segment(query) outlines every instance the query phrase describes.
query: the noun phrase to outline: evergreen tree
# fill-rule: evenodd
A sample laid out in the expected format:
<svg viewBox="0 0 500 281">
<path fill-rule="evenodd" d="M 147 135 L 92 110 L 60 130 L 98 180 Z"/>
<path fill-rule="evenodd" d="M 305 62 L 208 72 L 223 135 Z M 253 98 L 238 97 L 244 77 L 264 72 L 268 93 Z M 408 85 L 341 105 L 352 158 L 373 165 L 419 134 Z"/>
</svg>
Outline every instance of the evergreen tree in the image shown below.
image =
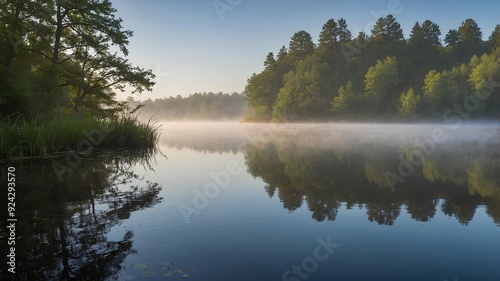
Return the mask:
<svg viewBox="0 0 500 281">
<path fill-rule="evenodd" d="M 458 45 L 458 43 L 460 40 L 460 36 L 457 30 L 453 29 L 452 29 L 450 30 L 449 30 L 444 39 L 444 41 L 447 47 L 448 46 L 453 47 Z"/>
<path fill-rule="evenodd" d="M 347 23 L 345 19 L 342 18 L 338 20 L 338 41 L 342 43 L 346 43 L 352 40 L 352 35 L 347 26 Z"/>
<path fill-rule="evenodd" d="M 381 60 L 388 56 L 392 56 L 401 57 L 405 52 L 404 47 L 405 43 L 401 26 L 396 20 L 396 18 L 389 14 L 385 17 L 382 17 L 377 20 L 372 30 L 370 42 L 366 51 L 368 51 L 367 58 L 368 65 L 372 65 L 376 63 L 377 60 Z"/>
<path fill-rule="evenodd" d="M 395 17 L 389 14 L 384 18 L 379 18 L 376 23 L 372 31 L 372 38 L 377 41 L 381 44 L 391 44 L 400 42 L 404 40 L 403 33 L 402 29 L 400 25 L 396 20 Z"/>
<path fill-rule="evenodd" d="M 324 47 L 327 48 L 332 49 L 335 47 L 339 40 L 338 36 L 339 32 L 339 28 L 336 22 L 332 19 L 330 19 L 323 25 L 322 30 L 320 33 L 319 40 L 319 46 L 320 48 Z"/>
<path fill-rule="evenodd" d="M 433 47 L 437 47 L 441 46 L 441 43 L 439 38 L 441 34 L 440 27 L 435 23 L 429 20 L 425 20 L 422 25 L 422 27 L 424 35 L 424 42 Z"/>
<path fill-rule="evenodd" d="M 273 52 L 271 52 L 266 56 L 266 60 L 264 62 L 264 66 L 266 66 L 266 67 L 274 64 L 276 61 L 274 57 L 274 56 Z"/>
<path fill-rule="evenodd" d="M 408 42 L 409 45 L 412 46 L 417 46 L 421 45 L 424 40 L 424 34 L 423 29 L 419 23 L 417 22 L 416 22 L 412 29 Z"/>
<path fill-rule="evenodd" d="M 408 46 L 407 53 L 402 59 L 403 63 L 400 69 L 402 77 L 405 79 L 404 84 L 409 85 L 419 90 L 423 85 L 423 80 L 429 69 L 438 69 L 442 67 L 443 62 L 440 56 L 440 46 L 441 46 L 439 37 L 441 33 L 438 25 L 426 19 L 421 26 L 417 21 L 413 28 L 408 41 Z"/>
<path fill-rule="evenodd" d="M 288 53 L 288 52 L 285 46 L 281 46 L 283 47 L 279 50 L 277 57 L 277 60 L 280 61 L 281 61 L 285 58 Z"/>
<path fill-rule="evenodd" d="M 482 33 L 478 25 L 475 20 L 471 19 L 467 19 L 461 23 L 461 25 L 458 30 L 460 41 L 460 42 L 464 43 L 468 43 L 477 44 L 481 42 L 482 38 Z"/>
<path fill-rule="evenodd" d="M 353 40 L 344 18 L 337 21 L 330 19 L 324 24 L 320 33 L 318 49 L 314 45 L 308 32 L 302 31 L 295 33 L 287 50 L 283 45 L 275 62 L 268 55 L 266 67 L 263 72 L 255 75 L 249 80 L 247 96 L 250 105 L 258 112 L 265 112 L 266 120 L 296 120 L 312 118 L 357 116 L 366 112 L 379 115 L 394 116 L 398 114 L 404 118 L 439 116 L 456 104 L 463 104 L 464 99 L 475 91 L 486 91 L 492 93 L 492 98 L 481 104 L 482 108 L 487 116 L 494 116 L 500 105 L 499 91 L 495 80 L 498 76 L 496 68 L 500 64 L 496 58 L 500 34 L 498 25 L 486 44 L 482 39 L 482 33 L 476 22 L 471 19 L 464 20 L 457 29 L 451 30 L 445 35 L 443 47 L 440 40 L 441 31 L 437 24 L 429 20 L 415 23 L 409 38 L 405 40 L 401 27 L 392 14 L 378 19 L 369 37 L 361 31 Z M 357 95 L 355 89 L 364 89 L 364 93 Z M 481 56 L 486 49 L 490 53 L 486 56 Z"/>
<path fill-rule="evenodd" d="M 421 25 L 417 22 L 412 29 L 408 43 L 411 46 L 418 48 L 425 48 L 429 49 L 429 47 L 436 48 L 441 45 L 439 37 L 441 34 L 440 29 L 438 25 L 426 19 Z"/>
<path fill-rule="evenodd" d="M 479 55 L 483 53 L 485 45 L 482 39 L 482 33 L 479 27 L 476 22 L 472 19 L 467 19 L 462 22 L 460 27 L 458 28 L 459 40 L 456 51 L 456 59 L 461 63 L 465 63 L 470 60 L 473 55 Z"/>
<path fill-rule="evenodd" d="M 310 34 L 302 30 L 297 32 L 293 35 L 289 44 L 288 53 L 292 56 L 297 60 L 303 59 L 314 52 L 315 46 L 313 42 Z"/>
<path fill-rule="evenodd" d="M 500 24 L 498 25 L 496 25 L 494 30 L 489 38 L 489 45 L 490 51 L 492 51 L 500 47 Z"/>
</svg>

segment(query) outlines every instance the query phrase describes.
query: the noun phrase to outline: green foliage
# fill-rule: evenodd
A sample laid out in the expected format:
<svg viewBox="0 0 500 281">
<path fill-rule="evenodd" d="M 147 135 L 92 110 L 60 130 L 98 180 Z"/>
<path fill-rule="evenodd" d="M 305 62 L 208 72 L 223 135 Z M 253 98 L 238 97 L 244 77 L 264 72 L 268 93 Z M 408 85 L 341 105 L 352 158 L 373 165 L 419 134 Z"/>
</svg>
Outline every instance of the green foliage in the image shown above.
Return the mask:
<svg viewBox="0 0 500 281">
<path fill-rule="evenodd" d="M 383 17 L 379 18 L 375 24 L 374 28 L 372 30 L 372 38 L 380 43 L 385 44 L 399 42 L 404 40 L 403 32 L 399 23 L 398 23 L 393 15 L 389 14 L 384 19 Z"/>
<path fill-rule="evenodd" d="M 274 57 L 274 55 L 271 51 L 267 56 L 265 62 L 264 61 L 264 66 L 266 66 L 266 67 L 274 64 L 276 61 Z"/>
<path fill-rule="evenodd" d="M 399 82 L 399 73 L 397 67 L 397 62 L 395 57 L 388 57 L 383 61 L 378 60 L 375 66 L 370 67 L 368 71 L 365 76 L 365 95 L 373 104 L 372 108 L 376 110 L 380 110 L 384 101 L 390 100 L 390 94 L 395 88 Z"/>
<path fill-rule="evenodd" d="M 493 92 L 496 87 L 499 87 L 500 79 L 500 49 L 497 49 L 497 51 L 491 55 L 483 54 L 479 59 L 476 55 L 471 59 L 470 66 L 471 68 L 469 81 L 474 90 L 489 93 Z"/>
<path fill-rule="evenodd" d="M 278 91 L 282 86 L 282 81 L 276 78 L 276 72 L 265 69 L 262 73 L 252 75 L 247 81 L 248 82 L 245 88 L 246 98 L 249 106 L 255 109 L 255 119 L 263 121 L 271 119 L 271 111 L 276 100 Z"/>
<path fill-rule="evenodd" d="M 494 30 L 491 35 L 489 39 L 490 50 L 493 50 L 497 48 L 500 48 L 500 24 L 498 25 L 496 25 Z"/>
<path fill-rule="evenodd" d="M 449 46 L 452 47 L 458 45 L 460 38 L 458 31 L 454 29 L 451 29 L 446 35 L 444 39 L 444 41 L 448 47 Z"/>
<path fill-rule="evenodd" d="M 295 33 L 292 37 L 289 46 L 289 54 L 296 60 L 304 59 L 307 56 L 312 54 L 315 48 L 311 35 L 305 31 L 302 30 Z"/>
<path fill-rule="evenodd" d="M 486 43 L 482 41 L 482 34 L 481 30 L 477 24 L 473 19 L 467 19 L 462 22 L 460 27 L 458 29 L 458 41 L 455 48 L 453 53 L 454 59 L 460 63 L 467 63 L 473 55 L 481 55 L 485 50 Z"/>
<path fill-rule="evenodd" d="M 394 56 L 400 58 L 404 53 L 406 43 L 401 26 L 393 15 L 390 14 L 385 17 L 379 18 L 371 31 L 370 40 L 366 49 L 366 56 L 368 67 L 373 65 L 378 60 L 384 59 L 388 56 Z"/>
<path fill-rule="evenodd" d="M 429 45 L 435 47 L 437 47 L 441 45 L 439 37 L 441 35 L 441 31 L 440 30 L 439 25 L 436 24 L 429 20 L 427 20 L 423 22 L 422 27 L 424 36 L 423 36 L 422 40 L 421 40 L 424 45 Z"/>
<path fill-rule="evenodd" d="M 500 114 L 500 48 L 498 48 L 490 54 L 484 54 L 479 58 L 475 56 L 471 59 L 470 65 L 471 69 L 468 82 L 469 82 L 476 96 L 480 96 L 483 101 L 480 101 L 485 108 L 487 115 L 498 117 Z"/>
<path fill-rule="evenodd" d="M 137 116 L 124 114 L 119 117 L 110 119 L 80 118 L 73 116 L 62 116 L 46 120 L 19 120 L 15 121 L 5 120 L 0 121 L 0 159 L 47 157 L 58 156 L 70 150 L 76 150 L 80 147 L 84 147 L 85 152 L 88 148 L 97 149 L 136 148 L 154 148 L 159 136 L 159 128 L 149 122 L 144 123 L 137 120 Z M 97 130 L 104 137 L 98 142 L 94 142 L 89 135 Z"/>
<path fill-rule="evenodd" d="M 345 19 L 342 18 L 338 20 L 338 39 L 340 43 L 346 43 L 352 40 L 352 33 L 348 30 L 347 25 L 347 23 Z"/>
<path fill-rule="evenodd" d="M 470 68 L 463 64 L 461 66 L 455 67 L 450 71 L 436 72 L 438 71 L 433 70 L 428 73 L 425 79 L 424 94 L 424 101 L 429 111 L 442 114 L 443 112 L 457 103 L 461 104 L 466 97 L 471 94 L 471 88 L 468 82 L 469 72 L 470 74 Z"/>
<path fill-rule="evenodd" d="M 457 29 L 450 30 L 444 37 L 444 47 L 440 41 L 441 31 L 439 25 L 429 20 L 415 24 L 407 41 L 404 37 L 401 27 L 392 14 L 378 19 L 370 34 L 360 33 L 353 39 L 344 19 L 329 19 L 323 26 L 319 36 L 317 49 L 308 32 L 302 30 L 293 35 L 288 51 L 283 45 L 275 59 L 271 52 L 266 58 L 265 69 L 249 78 L 245 90 L 249 107 L 254 114 L 253 120 L 266 121 L 280 121 L 322 119 L 373 117 L 394 118 L 429 118 L 442 117 L 444 112 L 458 104 L 463 104 L 465 98 L 475 91 L 488 91 L 493 98 L 481 102 L 481 109 L 476 111 L 478 117 L 488 117 L 497 116 L 500 108 L 500 95 L 497 82 L 499 64 L 495 50 L 500 33 L 498 25 L 487 43 L 483 41 L 481 29 L 473 19 L 465 19 Z"/>
<path fill-rule="evenodd" d="M 438 25 L 426 19 L 422 24 L 416 22 L 413 28 L 408 41 L 406 53 L 401 59 L 400 76 L 401 74 L 402 84 L 416 89 L 420 89 L 423 87 L 423 83 L 425 76 L 430 69 L 435 69 L 440 70 L 445 68 L 445 60 L 441 53 L 442 51 L 444 53 L 439 37 L 442 34 Z"/>
<path fill-rule="evenodd" d="M 273 119 L 279 121 L 284 121 L 301 119 L 305 119 L 312 117 L 324 116 L 328 111 L 329 103 L 328 94 L 325 89 L 328 84 L 328 73 L 329 69 L 327 63 L 319 64 L 315 63 L 314 57 L 300 62 L 295 72 L 291 71 L 284 76 L 284 85 L 280 90 L 275 104 L 273 110 Z"/>
<path fill-rule="evenodd" d="M 445 90 L 447 85 L 443 81 L 441 73 L 440 73 L 435 70 L 431 70 L 426 76 L 424 82 L 425 82 L 424 91 L 424 95 L 425 103 L 429 106 L 434 110 L 441 101 L 440 99 Z"/>
<path fill-rule="evenodd" d="M 458 30 L 460 41 L 466 43 L 478 43 L 481 41 L 482 37 L 482 33 L 477 23 L 472 19 L 466 19 L 465 22 L 464 20 Z"/>
<path fill-rule="evenodd" d="M 400 114 L 404 117 L 409 117 L 413 116 L 416 112 L 421 99 L 421 97 L 417 95 L 415 95 L 414 91 L 410 86 L 410 88 L 406 93 L 402 93 L 400 98 L 400 102 L 398 106 L 398 110 Z"/>
<path fill-rule="evenodd" d="M 319 46 L 317 47 L 324 48 L 330 48 L 328 49 L 338 48 L 339 43 L 344 43 L 349 42 L 352 38 L 352 34 L 347 28 L 347 23 L 345 19 L 341 18 L 337 22 L 333 19 L 328 20 L 323 26 L 319 38 Z"/>
<path fill-rule="evenodd" d="M 0 75 L 4 79 L 0 80 L 0 117 L 6 117 L 13 113 L 19 113 L 27 118 L 48 118 L 61 112 L 74 112 L 84 115 L 111 116 L 124 108 L 114 99 L 116 91 L 121 91 L 128 85 L 135 93 L 152 90 L 154 76 L 152 72 L 132 65 L 123 57 L 128 55 L 127 45 L 132 34 L 130 30 L 124 30 L 121 24 L 122 20 L 115 17 L 115 10 L 109 0 L 76 0 L 42 1 L 6 0 L 0 6 Z"/>
<path fill-rule="evenodd" d="M 152 70 L 145 70 L 133 65 L 123 57 L 128 55 L 127 46 L 132 33 L 121 26 L 122 19 L 115 17 L 115 10 L 109 0 L 71 0 L 47 1 L 4 0 L 0 5 L 0 88 L 0 125 L 2 133 L 0 137 L 0 157 L 33 157 L 50 155 L 67 149 L 68 145 L 75 145 L 84 138 L 83 132 L 104 126 L 114 126 L 115 130 L 110 133 L 99 147 L 151 147 L 157 141 L 158 131 L 150 124 L 140 123 L 136 118 L 129 115 L 122 115 L 126 109 L 126 103 L 115 101 L 115 91 L 122 91 L 128 86 L 135 92 L 150 91 L 154 83 Z"/>
<path fill-rule="evenodd" d="M 334 48 L 336 44 L 337 42 L 338 44 L 338 37 L 339 29 L 337 23 L 332 19 L 330 19 L 323 25 L 322 30 L 319 36 L 319 47 Z"/>
<path fill-rule="evenodd" d="M 355 91 L 353 83 L 349 80 L 346 86 L 341 86 L 338 91 L 338 96 L 335 96 L 332 103 L 331 111 L 338 113 L 342 115 L 346 115 L 350 112 L 354 112 L 356 109 L 357 95 Z"/>
<path fill-rule="evenodd" d="M 268 64 L 262 73 L 252 75 L 247 81 L 248 82 L 245 88 L 246 100 L 250 108 L 254 109 L 253 116 L 247 118 L 254 121 L 270 121 L 272 118 L 272 111 L 277 99 L 278 93 L 284 84 L 283 78 L 285 74 L 294 69 L 294 55 L 290 55 L 284 45 L 280 50 L 277 56 L 277 60 L 273 63 Z"/>
<path fill-rule="evenodd" d="M 398 78 L 397 63 L 395 57 L 388 57 L 383 61 L 378 60 L 376 65 L 369 68 L 368 72 L 365 76 L 365 89 L 367 94 L 373 95 L 381 98 L 385 97 L 389 88 L 396 83 Z"/>
</svg>

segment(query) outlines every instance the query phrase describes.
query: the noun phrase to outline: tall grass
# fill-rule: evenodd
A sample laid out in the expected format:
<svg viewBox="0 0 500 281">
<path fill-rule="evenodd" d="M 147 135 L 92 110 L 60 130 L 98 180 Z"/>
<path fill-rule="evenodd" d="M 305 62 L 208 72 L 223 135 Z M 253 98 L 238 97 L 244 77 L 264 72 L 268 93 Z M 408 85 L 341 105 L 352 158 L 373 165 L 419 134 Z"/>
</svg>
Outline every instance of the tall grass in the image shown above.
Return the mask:
<svg viewBox="0 0 500 281">
<path fill-rule="evenodd" d="M 108 119 L 82 118 L 74 116 L 68 116 L 58 117 L 47 121 L 31 120 L 0 120 L 0 159 L 15 159 L 45 157 L 55 156 L 70 150 L 76 150 L 85 143 L 85 148 L 100 149 L 116 149 L 120 148 L 135 149 L 147 149 L 154 148 L 159 138 L 159 127 L 149 122 L 145 123 L 138 120 L 136 116 L 128 115 L 123 115 L 118 118 Z M 98 141 L 88 136 L 93 134 L 100 136 Z"/>
</svg>

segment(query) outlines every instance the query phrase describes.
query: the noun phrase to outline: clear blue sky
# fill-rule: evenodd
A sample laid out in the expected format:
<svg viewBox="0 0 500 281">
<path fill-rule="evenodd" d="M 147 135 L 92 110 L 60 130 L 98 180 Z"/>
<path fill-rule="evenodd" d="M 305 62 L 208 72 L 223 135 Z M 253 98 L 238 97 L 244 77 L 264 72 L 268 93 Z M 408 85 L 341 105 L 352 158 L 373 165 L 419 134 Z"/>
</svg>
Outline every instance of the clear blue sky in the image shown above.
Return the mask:
<svg viewBox="0 0 500 281">
<path fill-rule="evenodd" d="M 282 45 L 288 46 L 291 35 L 300 30 L 308 31 L 316 41 L 323 25 L 328 19 L 345 18 L 352 33 L 355 37 L 360 30 L 368 33 L 377 18 L 385 15 L 388 11 L 393 13 L 403 29 L 405 37 L 408 38 L 412 27 L 416 21 L 431 20 L 440 26 L 443 37 L 451 29 L 457 29 L 462 21 L 469 17 L 475 19 L 483 31 L 483 39 L 487 39 L 496 25 L 500 23 L 500 0 L 481 1 L 463 0 L 362 0 L 358 1 L 312 0 L 133 0 L 112 0 L 114 6 L 117 10 L 117 16 L 122 18 L 124 28 L 134 31 L 129 47 L 131 62 L 143 68 L 151 68 L 158 77 L 153 92 L 134 95 L 135 99 L 157 98 L 180 95 L 185 96 L 197 92 L 243 92 L 247 78 L 263 69 L 263 62 L 268 52 L 276 53 Z M 120 94 L 118 98 L 125 98 L 127 94 Z"/>
</svg>

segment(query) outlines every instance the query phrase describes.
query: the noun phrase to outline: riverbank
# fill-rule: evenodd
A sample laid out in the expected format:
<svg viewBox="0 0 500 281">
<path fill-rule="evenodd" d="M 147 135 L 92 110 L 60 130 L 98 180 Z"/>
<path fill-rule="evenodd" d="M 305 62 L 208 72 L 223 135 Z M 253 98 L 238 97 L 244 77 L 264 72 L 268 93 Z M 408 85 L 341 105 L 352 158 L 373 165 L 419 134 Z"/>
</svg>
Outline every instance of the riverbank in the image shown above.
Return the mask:
<svg viewBox="0 0 500 281">
<path fill-rule="evenodd" d="M 0 120 L 0 160 L 18 160 L 28 158 L 37 158 L 52 157 L 68 151 L 78 151 L 78 153 L 90 153 L 96 149 L 145 149 L 154 148 L 159 138 L 160 128 L 151 122 L 141 122 L 135 116 L 126 115 L 110 119 L 82 118 L 71 116 L 64 116 L 45 121 L 32 120 L 28 121 L 16 121 Z"/>
</svg>

